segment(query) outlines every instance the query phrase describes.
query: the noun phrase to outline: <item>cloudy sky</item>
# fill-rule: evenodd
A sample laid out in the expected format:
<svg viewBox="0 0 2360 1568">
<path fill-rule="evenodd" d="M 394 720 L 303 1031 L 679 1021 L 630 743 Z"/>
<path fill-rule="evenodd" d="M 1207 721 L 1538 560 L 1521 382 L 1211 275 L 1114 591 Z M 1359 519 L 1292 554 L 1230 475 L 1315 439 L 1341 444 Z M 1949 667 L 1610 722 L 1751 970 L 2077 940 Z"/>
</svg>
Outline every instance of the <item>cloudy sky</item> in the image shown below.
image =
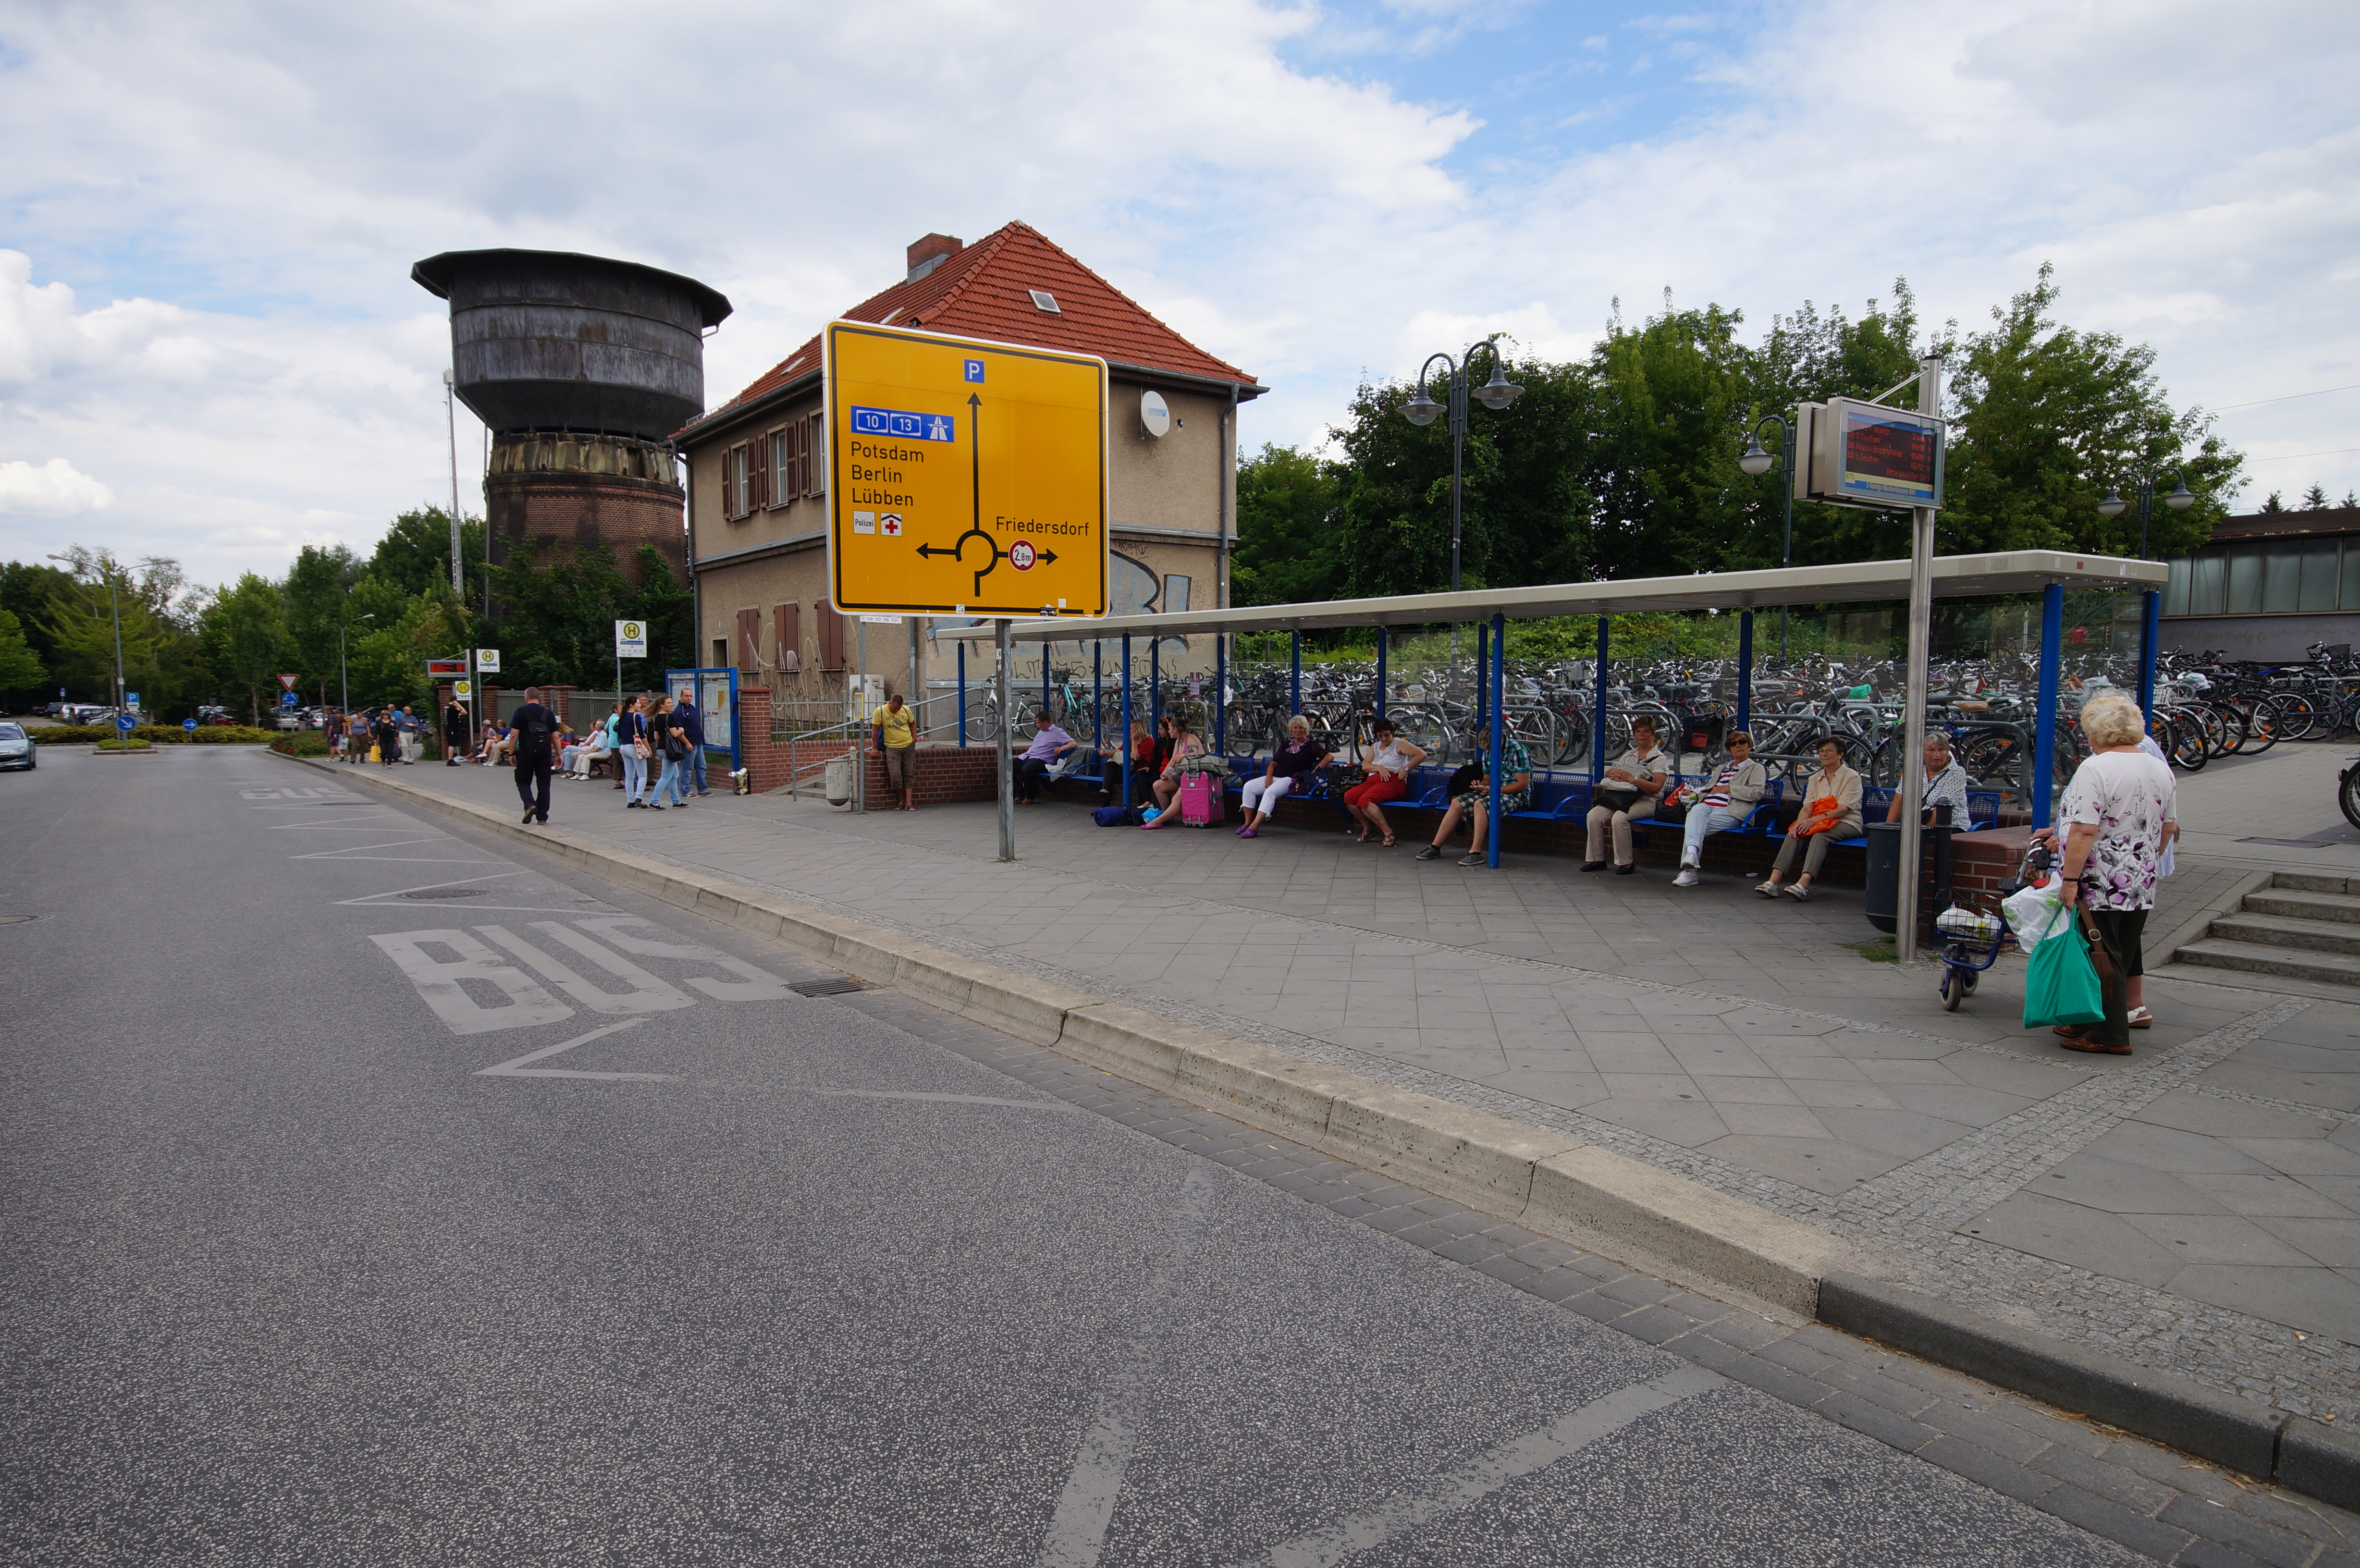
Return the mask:
<svg viewBox="0 0 2360 1568">
<path fill-rule="evenodd" d="M 1382 378 L 1496 328 L 1552 356 L 1583 353 L 1619 299 L 1634 317 L 1662 299 L 1740 306 L 1755 325 L 1807 299 L 1856 309 L 1906 274 L 1928 316 L 1972 324 L 2053 259 L 2070 321 L 2154 343 L 2173 397 L 2218 409 L 2263 489 L 2360 486 L 2360 6 L 2340 0 L 1754 4 L 1690 11 L 1516 0 L 1386 0 L 1291 6 L 1244 0 L 903 0 L 895 5 L 465 4 L 0 0 L 0 560 L 37 558 L 71 541 L 180 557 L 201 581 L 280 569 L 304 541 L 370 545 L 393 513 L 450 495 L 440 373 L 449 351 L 442 306 L 408 280 L 412 261 L 444 249 L 519 245 L 636 258 L 711 282 L 738 307 L 708 346 L 708 398 L 725 398 L 833 313 L 901 275 L 904 245 L 931 229 L 972 238 L 1022 217 L 1200 343 L 1275 387 L 1243 418 L 1247 444 L 1317 441 L 1363 372 Z M 482 431 L 459 413 L 464 505 L 478 506 Z"/>
</svg>

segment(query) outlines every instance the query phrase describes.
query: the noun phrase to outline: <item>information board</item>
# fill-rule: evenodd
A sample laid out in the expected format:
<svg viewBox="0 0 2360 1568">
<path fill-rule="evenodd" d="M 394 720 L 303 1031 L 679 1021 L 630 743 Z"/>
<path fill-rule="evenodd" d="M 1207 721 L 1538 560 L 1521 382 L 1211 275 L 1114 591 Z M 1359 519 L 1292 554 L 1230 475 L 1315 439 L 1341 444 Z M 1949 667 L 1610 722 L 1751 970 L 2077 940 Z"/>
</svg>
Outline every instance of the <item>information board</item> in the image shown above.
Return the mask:
<svg viewBox="0 0 2360 1568">
<path fill-rule="evenodd" d="M 1941 506 L 1944 428 L 1939 419 L 1855 399 L 1835 397 L 1823 404 L 1802 404 L 1797 408 L 1799 461 L 1795 480 L 1797 499 L 1875 509 Z"/>
<path fill-rule="evenodd" d="M 995 616 L 1104 615 L 1108 606 L 1107 367 L 1098 357 L 838 321 L 824 332 L 828 429 L 829 572 L 836 610 Z"/>
</svg>

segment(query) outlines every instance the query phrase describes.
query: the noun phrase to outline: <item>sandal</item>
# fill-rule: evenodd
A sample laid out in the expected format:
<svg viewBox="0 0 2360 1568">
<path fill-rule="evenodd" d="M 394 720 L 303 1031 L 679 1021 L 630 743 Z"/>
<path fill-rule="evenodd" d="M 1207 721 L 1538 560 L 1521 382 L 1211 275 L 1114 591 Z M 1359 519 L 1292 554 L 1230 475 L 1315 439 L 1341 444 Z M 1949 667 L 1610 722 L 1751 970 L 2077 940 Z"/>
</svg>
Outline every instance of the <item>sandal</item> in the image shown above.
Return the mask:
<svg viewBox="0 0 2360 1568">
<path fill-rule="evenodd" d="M 1391 848 L 1395 846 L 1396 841 L 1394 834 L 1387 832 L 1382 841 L 1382 847 Z"/>
<path fill-rule="evenodd" d="M 2135 1029 L 2148 1029 L 2153 1027 L 2153 1018 L 2148 1008 L 2143 1006 L 2130 1011 L 2127 1016 L 2128 1027 Z"/>
<path fill-rule="evenodd" d="M 1767 880 L 1754 887 L 1754 891 L 1765 898 L 1775 899 L 1780 891 L 1778 884 Z"/>
</svg>

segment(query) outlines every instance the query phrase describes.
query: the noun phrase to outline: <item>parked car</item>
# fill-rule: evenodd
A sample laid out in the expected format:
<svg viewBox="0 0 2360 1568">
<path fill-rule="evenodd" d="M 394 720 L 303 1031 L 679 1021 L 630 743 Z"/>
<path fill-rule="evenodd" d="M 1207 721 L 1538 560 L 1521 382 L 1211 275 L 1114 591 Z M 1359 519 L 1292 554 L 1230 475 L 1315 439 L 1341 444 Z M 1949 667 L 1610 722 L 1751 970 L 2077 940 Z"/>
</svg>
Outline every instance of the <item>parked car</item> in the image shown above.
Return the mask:
<svg viewBox="0 0 2360 1568">
<path fill-rule="evenodd" d="M 9 722 L 0 722 L 0 770 L 12 769 L 31 770 L 36 767 L 37 747 L 22 725 Z"/>
</svg>

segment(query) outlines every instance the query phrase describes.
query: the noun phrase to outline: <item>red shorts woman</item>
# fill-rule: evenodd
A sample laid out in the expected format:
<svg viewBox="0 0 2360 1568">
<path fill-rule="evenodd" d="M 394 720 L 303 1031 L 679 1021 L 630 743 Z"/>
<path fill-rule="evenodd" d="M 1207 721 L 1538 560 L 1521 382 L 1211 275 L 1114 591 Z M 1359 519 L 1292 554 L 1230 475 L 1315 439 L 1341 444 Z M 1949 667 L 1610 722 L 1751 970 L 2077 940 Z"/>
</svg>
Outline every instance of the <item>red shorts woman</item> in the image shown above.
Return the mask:
<svg viewBox="0 0 2360 1568">
<path fill-rule="evenodd" d="M 1367 776 L 1364 781 L 1347 789 L 1343 797 L 1348 811 L 1360 825 L 1354 842 L 1366 843 L 1371 832 L 1381 834 L 1382 846 L 1391 847 L 1396 841 L 1381 810 L 1382 803 L 1402 798 L 1406 792 L 1409 771 L 1425 761 L 1426 754 L 1414 744 L 1398 739 L 1392 722 L 1381 719 L 1374 727 L 1373 737 L 1378 748 L 1364 763 Z"/>
</svg>

